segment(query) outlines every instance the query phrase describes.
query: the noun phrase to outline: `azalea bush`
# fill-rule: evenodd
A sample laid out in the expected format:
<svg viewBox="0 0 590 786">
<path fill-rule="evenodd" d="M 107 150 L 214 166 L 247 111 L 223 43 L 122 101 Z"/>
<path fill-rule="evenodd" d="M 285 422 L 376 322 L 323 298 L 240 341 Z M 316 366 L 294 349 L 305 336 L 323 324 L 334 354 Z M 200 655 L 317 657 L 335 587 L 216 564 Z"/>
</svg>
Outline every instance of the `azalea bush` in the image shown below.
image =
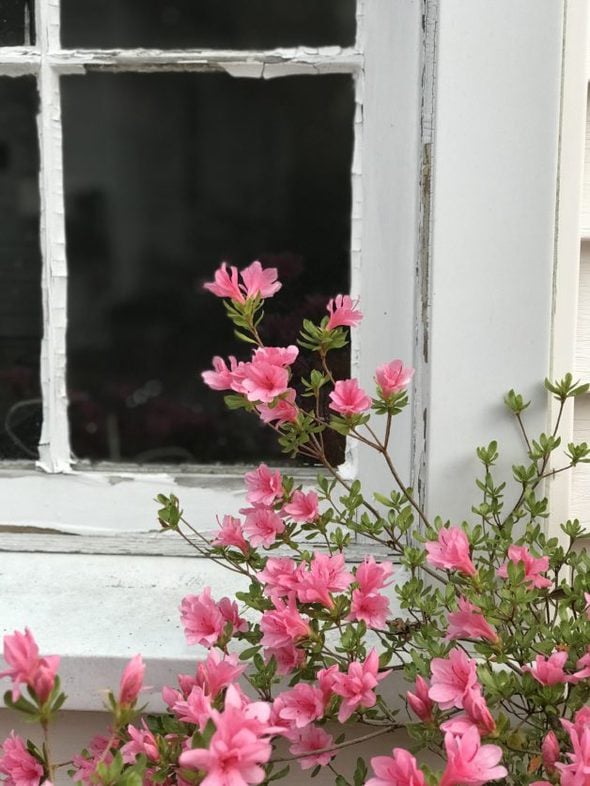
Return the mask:
<svg viewBox="0 0 590 786">
<path fill-rule="evenodd" d="M 570 376 L 544 384 L 559 405 L 553 432 L 531 436 L 526 427 L 527 402 L 513 390 L 505 395 L 506 410 L 522 433 L 523 455 L 513 464 L 511 480 L 497 477 L 498 445 L 494 442 L 478 448 L 480 500 L 460 523 L 429 517 L 398 471 L 390 454 L 394 418 L 405 416 L 413 370 L 397 359 L 376 368 L 371 389 L 363 389 L 356 379 L 335 379 L 330 360 L 344 348 L 363 314 L 347 294 L 334 297 L 319 325 L 305 320 L 296 346 L 267 346 L 264 342 L 263 302 L 281 288 L 275 271 L 255 262 L 243 271 L 222 265 L 206 288 L 222 300 L 237 336 L 249 349 L 245 359 L 215 357 L 202 378 L 209 387 L 224 392 L 228 408 L 241 409 L 274 430 L 284 452 L 319 468 L 315 488 L 263 463 L 245 475 L 246 504 L 238 517 L 220 512 L 218 532 L 210 540 L 192 526 L 175 496 L 158 497 L 160 526 L 186 539 L 198 552 L 239 575 L 244 588 L 233 597 L 215 597 L 210 588 L 184 598 L 179 611 L 188 643 L 201 647 L 193 671 L 162 691 L 168 713 L 149 716 L 138 707 L 145 669 L 140 655 L 130 660 L 116 692 L 109 693 L 110 728 L 65 766 L 74 781 L 105 786 L 151 784 L 229 786 L 270 783 L 292 772 L 299 778 L 316 776 L 322 767 L 331 769 L 336 786 L 479 786 L 492 781 L 580 786 L 590 785 L 590 564 L 578 520 L 561 523 L 561 539 L 546 536 L 547 487 L 553 475 L 590 460 L 587 444 L 560 445 L 559 422 L 569 400 L 589 390 Z M 13 734 L 3 743 L 0 770 L 9 786 L 34 786 L 53 781 L 57 769 L 49 747 L 49 726 L 65 700 L 58 677 L 58 657 L 41 655 L 30 630 L 4 637 L 5 676 L 13 682 L 4 703 L 42 725 L 45 743 L 40 747 Z M 359 482 L 345 479 L 331 461 L 325 440 L 332 432 L 378 452 L 390 473 L 393 488 L 365 496 Z M 352 772 L 340 765 L 341 750 L 356 752 Z M 303 378 L 293 372 L 301 352 L 308 354 Z M 381 755 L 364 757 L 367 741 L 381 746 Z"/>
</svg>

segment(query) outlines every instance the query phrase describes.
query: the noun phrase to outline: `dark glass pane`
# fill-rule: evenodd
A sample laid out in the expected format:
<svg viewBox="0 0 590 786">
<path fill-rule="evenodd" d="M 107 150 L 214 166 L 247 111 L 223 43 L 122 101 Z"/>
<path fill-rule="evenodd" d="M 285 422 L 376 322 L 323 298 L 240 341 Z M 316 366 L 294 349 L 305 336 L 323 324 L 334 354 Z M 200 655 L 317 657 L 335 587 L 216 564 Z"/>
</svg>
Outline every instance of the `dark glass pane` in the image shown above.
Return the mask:
<svg viewBox="0 0 590 786">
<path fill-rule="evenodd" d="M 0 46 L 15 46 L 34 43 L 34 37 L 32 28 L 34 23 L 34 15 L 33 0 L 0 0 Z"/>
<path fill-rule="evenodd" d="M 39 231 L 38 169 L 39 161 L 36 124 L 37 98 L 36 83 L 33 77 L 9 78 L 4 76 L 0 81 L 0 459 L 36 458 L 41 422 L 41 409 L 39 366 L 42 329 L 41 270 Z"/>
<path fill-rule="evenodd" d="M 126 48 L 133 47 L 178 48 L 268 48 L 303 45 L 315 46 L 330 45 L 350 46 L 355 42 L 355 0 L 238 0 L 62 0 L 62 44 L 66 47 Z"/>
<path fill-rule="evenodd" d="M 211 367 L 211 355 L 237 354 L 221 301 L 201 289 L 223 259 L 243 267 L 255 259 L 278 269 L 285 288 L 268 303 L 268 345 L 294 343 L 302 315 L 318 319 L 325 313 L 327 295 L 348 290 L 351 198 L 350 179 L 354 101 L 352 80 L 349 76 L 291 77 L 268 81 L 236 80 L 222 74 L 95 74 L 62 78 L 67 232 L 70 277 L 68 351 L 70 413 L 73 447 L 79 458 L 146 461 L 235 462 L 273 455 L 273 435 L 243 413 L 226 413 L 221 394 L 206 389 L 198 373 Z M 341 357 L 342 374 L 347 370 L 347 358 Z"/>
</svg>

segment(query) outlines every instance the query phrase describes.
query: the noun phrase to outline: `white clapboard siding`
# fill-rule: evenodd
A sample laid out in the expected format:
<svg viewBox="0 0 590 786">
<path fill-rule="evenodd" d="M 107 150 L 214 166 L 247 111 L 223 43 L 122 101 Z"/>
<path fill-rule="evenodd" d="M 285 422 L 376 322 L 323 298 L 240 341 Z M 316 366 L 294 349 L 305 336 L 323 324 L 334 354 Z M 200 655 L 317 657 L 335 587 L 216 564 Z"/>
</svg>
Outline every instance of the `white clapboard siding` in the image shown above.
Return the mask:
<svg viewBox="0 0 590 786">
<path fill-rule="evenodd" d="M 583 197 L 581 223 L 581 234 L 583 240 L 590 240 L 590 150 L 590 123 L 587 116 L 586 129 L 585 152 L 585 159 L 586 163 L 585 167 L 583 189 Z"/>
<path fill-rule="evenodd" d="M 577 467 L 573 474 L 572 487 L 572 501 L 571 512 L 572 518 L 578 518 L 586 528 L 590 528 L 590 464 L 585 464 Z M 575 407 L 574 438 L 575 442 L 590 442 L 590 396 L 585 396 L 577 401 Z"/>
</svg>

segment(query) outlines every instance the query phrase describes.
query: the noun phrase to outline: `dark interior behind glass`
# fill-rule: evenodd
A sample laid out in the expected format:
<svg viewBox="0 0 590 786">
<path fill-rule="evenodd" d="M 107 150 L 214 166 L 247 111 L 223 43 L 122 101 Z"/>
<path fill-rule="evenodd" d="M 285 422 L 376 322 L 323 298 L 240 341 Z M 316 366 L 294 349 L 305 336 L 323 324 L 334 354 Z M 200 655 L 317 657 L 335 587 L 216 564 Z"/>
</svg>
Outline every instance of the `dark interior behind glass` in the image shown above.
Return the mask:
<svg viewBox="0 0 590 786">
<path fill-rule="evenodd" d="M 39 370 L 42 320 L 38 176 L 39 158 L 36 119 L 38 100 L 35 78 L 31 77 L 0 77 L 0 459 L 33 459 L 37 457 L 37 446 L 40 434 L 42 413 Z"/>
<path fill-rule="evenodd" d="M 242 413 L 227 413 L 221 395 L 205 388 L 198 372 L 210 368 L 212 354 L 250 353 L 246 345 L 236 345 L 220 300 L 201 289 L 223 259 L 242 268 L 256 258 L 278 269 L 285 288 L 268 303 L 266 343 L 284 346 L 295 341 L 302 316 L 320 320 L 329 295 L 349 290 L 349 271 L 354 94 L 351 76 L 287 77 L 269 81 L 236 79 L 223 74 L 131 74 L 93 73 L 62 78 L 65 182 L 69 273 L 68 338 L 68 380 L 72 442 L 76 456 L 93 460 L 177 462 L 237 462 L 278 455 L 272 434 Z M 341 376 L 347 375 L 348 359 L 344 352 L 337 360 Z"/>
</svg>

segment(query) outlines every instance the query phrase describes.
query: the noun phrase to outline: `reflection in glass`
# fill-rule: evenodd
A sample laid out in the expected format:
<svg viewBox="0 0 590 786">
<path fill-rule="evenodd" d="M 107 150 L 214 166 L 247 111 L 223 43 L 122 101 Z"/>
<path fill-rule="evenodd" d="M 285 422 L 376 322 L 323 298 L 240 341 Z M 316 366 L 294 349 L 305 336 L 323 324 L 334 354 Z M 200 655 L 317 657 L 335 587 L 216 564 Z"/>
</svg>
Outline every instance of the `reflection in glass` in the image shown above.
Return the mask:
<svg viewBox="0 0 590 786">
<path fill-rule="evenodd" d="M 37 98 L 35 79 L 31 77 L 9 78 L 4 76 L 0 81 L 0 459 L 36 459 L 41 423 L 41 407 L 39 374 L 40 342 L 42 333 L 41 270 L 39 231 L 38 169 L 39 161 L 36 124 Z"/>
<path fill-rule="evenodd" d="M 221 394 L 206 389 L 198 373 L 210 367 L 212 354 L 236 354 L 236 342 L 227 323 L 221 301 L 201 289 L 223 259 L 242 267 L 257 259 L 278 269 L 285 288 L 268 303 L 267 344 L 286 345 L 295 341 L 302 316 L 321 319 L 328 295 L 348 290 L 351 198 L 350 176 L 354 103 L 352 81 L 349 76 L 289 77 L 268 82 L 241 80 L 218 74 L 93 74 L 62 79 L 68 260 L 70 278 L 68 348 L 70 419 L 74 452 L 81 458 L 142 461 L 237 462 L 275 455 L 273 437 L 252 418 L 225 410 Z M 343 354 L 339 361 L 344 376 L 349 362 Z M 245 359 L 250 350 L 242 344 Z"/>
<path fill-rule="evenodd" d="M 34 11 L 33 0 L 0 0 L 0 46 L 15 46 L 33 44 L 34 40 L 33 28 L 34 22 Z"/>
<path fill-rule="evenodd" d="M 135 47 L 176 48 L 270 48 L 302 45 L 315 46 L 329 45 L 352 46 L 355 38 L 355 0 L 234 0 L 62 0 L 62 44 L 66 47 L 126 48 Z"/>
</svg>

